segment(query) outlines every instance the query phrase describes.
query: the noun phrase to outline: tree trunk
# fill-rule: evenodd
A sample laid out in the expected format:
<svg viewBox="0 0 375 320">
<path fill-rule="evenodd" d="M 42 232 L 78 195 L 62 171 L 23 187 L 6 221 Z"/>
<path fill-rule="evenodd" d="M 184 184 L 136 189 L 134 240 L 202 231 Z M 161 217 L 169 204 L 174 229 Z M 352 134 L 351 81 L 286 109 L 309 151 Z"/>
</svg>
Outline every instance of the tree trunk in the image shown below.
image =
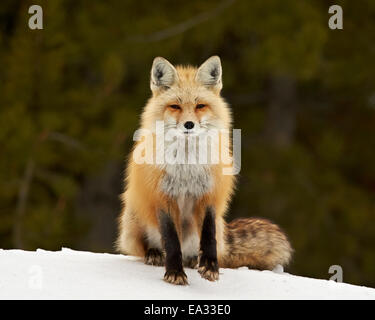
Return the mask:
<svg viewBox="0 0 375 320">
<path fill-rule="evenodd" d="M 281 76 L 275 76 L 271 79 L 269 89 L 268 100 L 269 102 L 265 127 L 265 136 L 270 142 L 278 147 L 288 147 L 293 141 L 295 129 L 296 115 L 296 89 L 295 80 L 289 76 L 283 75 Z"/>
<path fill-rule="evenodd" d="M 22 181 L 19 190 L 18 199 L 12 233 L 13 239 L 13 244 L 14 248 L 20 249 L 24 249 L 23 234 L 22 226 L 24 218 L 28 196 L 31 182 L 32 182 L 34 171 L 34 161 L 31 157 L 27 163 Z"/>
</svg>

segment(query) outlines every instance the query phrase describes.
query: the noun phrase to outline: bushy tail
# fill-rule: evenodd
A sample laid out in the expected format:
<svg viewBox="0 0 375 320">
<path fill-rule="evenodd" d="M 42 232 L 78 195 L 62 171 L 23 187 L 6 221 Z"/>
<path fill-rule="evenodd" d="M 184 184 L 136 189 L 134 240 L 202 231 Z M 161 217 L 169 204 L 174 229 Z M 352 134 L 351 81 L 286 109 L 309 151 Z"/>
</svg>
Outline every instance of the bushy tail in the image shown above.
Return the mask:
<svg viewBox="0 0 375 320">
<path fill-rule="evenodd" d="M 253 218 L 240 218 L 226 224 L 225 235 L 225 252 L 223 257 L 219 257 L 219 261 L 220 267 L 229 268 L 234 268 L 246 266 L 252 269 L 271 270 L 278 264 L 285 266 L 290 262 L 293 250 L 284 232 L 276 225 L 265 219 Z"/>
</svg>

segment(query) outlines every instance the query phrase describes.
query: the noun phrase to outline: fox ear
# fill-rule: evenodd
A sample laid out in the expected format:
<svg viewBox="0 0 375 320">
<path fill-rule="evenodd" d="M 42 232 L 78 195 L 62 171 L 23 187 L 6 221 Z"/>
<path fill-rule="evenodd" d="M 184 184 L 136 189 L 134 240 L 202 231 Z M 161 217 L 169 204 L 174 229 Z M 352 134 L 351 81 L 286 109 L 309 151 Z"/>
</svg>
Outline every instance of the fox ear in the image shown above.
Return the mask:
<svg viewBox="0 0 375 320">
<path fill-rule="evenodd" d="M 178 78 L 176 69 L 174 67 L 170 62 L 165 59 L 161 57 L 156 57 L 153 62 L 151 73 L 151 81 L 150 86 L 152 91 L 158 91 L 162 89 L 166 89 L 170 87 Z"/>
<path fill-rule="evenodd" d="M 220 91 L 222 88 L 222 72 L 221 61 L 218 56 L 212 56 L 203 63 L 198 69 L 196 76 L 196 80 L 206 86 L 212 89 Z"/>
</svg>

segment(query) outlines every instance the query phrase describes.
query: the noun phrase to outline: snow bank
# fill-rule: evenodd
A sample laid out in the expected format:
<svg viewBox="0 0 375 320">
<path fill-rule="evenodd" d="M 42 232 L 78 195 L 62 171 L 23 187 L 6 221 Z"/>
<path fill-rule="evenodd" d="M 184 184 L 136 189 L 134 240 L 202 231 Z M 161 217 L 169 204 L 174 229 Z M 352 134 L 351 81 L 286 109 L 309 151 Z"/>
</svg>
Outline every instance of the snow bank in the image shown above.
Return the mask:
<svg viewBox="0 0 375 320">
<path fill-rule="evenodd" d="M 375 299 L 375 289 L 324 280 L 313 279 L 290 275 L 279 270 L 277 272 L 248 270 L 246 267 L 235 270 L 221 268 L 220 281 L 213 283 L 205 280 L 200 277 L 196 270 L 186 269 L 189 280 L 189 286 L 174 286 L 162 281 L 164 268 L 144 265 L 141 259 L 119 255 L 90 253 L 63 249 L 58 252 L 39 250 L 32 252 L 17 250 L 0 250 L 0 299 Z"/>
</svg>

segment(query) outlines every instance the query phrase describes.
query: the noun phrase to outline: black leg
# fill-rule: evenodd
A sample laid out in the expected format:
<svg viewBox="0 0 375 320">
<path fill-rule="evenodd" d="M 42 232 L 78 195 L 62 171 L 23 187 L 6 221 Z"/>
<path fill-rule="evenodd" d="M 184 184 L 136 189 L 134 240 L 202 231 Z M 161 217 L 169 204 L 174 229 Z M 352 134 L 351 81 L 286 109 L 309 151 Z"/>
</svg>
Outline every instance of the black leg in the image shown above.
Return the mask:
<svg viewBox="0 0 375 320">
<path fill-rule="evenodd" d="M 166 268 L 166 272 L 164 276 L 164 280 L 173 284 L 182 285 L 188 284 L 186 275 L 184 272 L 182 264 L 182 257 L 180 244 L 175 226 L 171 217 L 171 216 L 163 211 L 161 211 L 160 214 L 159 219 L 163 245 L 166 253 L 165 264 Z"/>
<path fill-rule="evenodd" d="M 214 209 L 211 206 L 206 209 L 205 217 L 203 222 L 201 238 L 200 245 L 199 266 L 198 271 L 201 275 L 204 278 L 211 281 L 219 280 L 219 269 L 217 257 L 216 238 L 215 213 Z"/>
</svg>

